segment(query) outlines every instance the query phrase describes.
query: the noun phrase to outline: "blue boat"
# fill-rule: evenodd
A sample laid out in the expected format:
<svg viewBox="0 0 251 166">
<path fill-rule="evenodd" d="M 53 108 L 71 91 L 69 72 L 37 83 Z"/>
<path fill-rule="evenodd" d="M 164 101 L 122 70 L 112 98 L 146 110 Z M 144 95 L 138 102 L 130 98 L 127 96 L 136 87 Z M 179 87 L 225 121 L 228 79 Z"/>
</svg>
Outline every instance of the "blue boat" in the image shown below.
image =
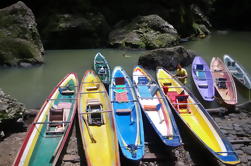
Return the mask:
<svg viewBox="0 0 251 166">
<path fill-rule="evenodd" d="M 112 80 L 110 86 L 110 97 L 113 108 L 116 129 L 118 140 L 121 150 L 123 154 L 127 159 L 134 160 L 139 160 L 143 157 L 144 153 L 144 138 L 143 123 L 140 106 L 137 99 L 130 79 L 126 72 L 120 66 L 116 66 L 113 71 L 112 76 Z"/>
</svg>

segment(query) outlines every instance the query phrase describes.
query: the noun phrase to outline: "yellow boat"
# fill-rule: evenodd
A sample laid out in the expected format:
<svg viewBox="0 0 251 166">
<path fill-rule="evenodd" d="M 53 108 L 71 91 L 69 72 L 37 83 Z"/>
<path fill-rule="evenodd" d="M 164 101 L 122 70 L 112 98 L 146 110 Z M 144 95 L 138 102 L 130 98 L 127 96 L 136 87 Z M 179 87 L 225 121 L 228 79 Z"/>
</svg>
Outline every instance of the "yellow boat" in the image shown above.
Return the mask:
<svg viewBox="0 0 251 166">
<path fill-rule="evenodd" d="M 183 121 L 185 125 L 207 150 L 217 159 L 225 164 L 234 165 L 240 163 L 240 162 L 230 143 L 222 133 L 212 118 L 198 100 L 184 87 L 183 87 L 181 83 L 174 78 L 166 70 L 162 68 L 158 68 L 157 73 L 157 79 L 160 86 L 166 97 L 178 116 Z"/>
<path fill-rule="evenodd" d="M 78 99 L 79 123 L 83 145 L 85 152 L 86 159 L 88 166 L 119 166 L 120 164 L 119 153 L 117 139 L 115 130 L 111 104 L 105 88 L 103 84 L 97 75 L 91 70 L 86 71 L 81 83 Z"/>
</svg>

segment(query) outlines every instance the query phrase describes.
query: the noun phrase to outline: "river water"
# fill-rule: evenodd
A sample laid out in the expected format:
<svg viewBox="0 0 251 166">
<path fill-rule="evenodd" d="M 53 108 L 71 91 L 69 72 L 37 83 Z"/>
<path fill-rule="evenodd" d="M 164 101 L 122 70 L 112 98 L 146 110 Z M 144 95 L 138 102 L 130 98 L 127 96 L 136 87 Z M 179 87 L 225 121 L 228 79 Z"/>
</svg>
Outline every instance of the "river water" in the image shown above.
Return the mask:
<svg viewBox="0 0 251 166">
<path fill-rule="evenodd" d="M 144 51 L 133 51 L 109 49 L 85 49 L 81 50 L 47 50 L 46 53 L 44 65 L 27 68 L 0 68 L 0 86 L 4 91 L 25 104 L 27 108 L 39 108 L 43 103 L 45 99 L 60 80 L 69 72 L 76 72 L 81 80 L 85 71 L 92 68 L 94 55 L 98 52 L 101 52 L 107 59 L 111 67 L 119 65 L 126 69 L 130 76 L 134 66 L 137 64 L 139 56 L 144 54 Z M 251 74 L 251 32 L 238 32 L 218 31 L 204 39 L 188 42 L 183 44 L 185 47 L 193 50 L 201 56 L 204 57 L 207 62 L 210 63 L 212 57 L 217 56 L 221 57 L 226 53 L 231 55 L 235 59 L 239 61 L 242 65 L 246 67 L 247 71 Z M 240 102 L 247 100 L 249 96 L 248 91 L 244 88 L 238 85 L 237 86 L 239 101 Z M 187 85 L 199 98 L 199 96 L 191 80 L 189 80 Z M 206 107 L 214 107 L 215 103 L 210 105 Z M 190 65 L 186 68 L 190 71 Z"/>
</svg>

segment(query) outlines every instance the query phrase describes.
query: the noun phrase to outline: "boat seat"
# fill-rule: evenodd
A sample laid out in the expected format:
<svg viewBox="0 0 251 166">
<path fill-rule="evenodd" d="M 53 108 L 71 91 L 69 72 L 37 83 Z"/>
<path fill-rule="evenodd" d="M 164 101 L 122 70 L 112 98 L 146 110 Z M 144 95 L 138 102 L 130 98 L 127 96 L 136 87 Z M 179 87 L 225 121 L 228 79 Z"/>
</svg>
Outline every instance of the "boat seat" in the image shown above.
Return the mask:
<svg viewBox="0 0 251 166">
<path fill-rule="evenodd" d="M 139 93 L 142 98 L 147 99 L 147 98 L 151 99 L 152 97 L 152 96 L 149 90 L 148 86 L 144 85 L 139 85 L 138 88 Z"/>
<path fill-rule="evenodd" d="M 95 63 L 98 64 L 104 64 L 104 61 L 97 61 L 96 59 Z"/>
<path fill-rule="evenodd" d="M 217 87 L 220 89 L 227 89 L 227 87 L 226 83 L 227 79 L 225 78 L 218 78 L 216 79 L 217 85 Z"/>
<path fill-rule="evenodd" d="M 148 77 L 143 76 L 139 76 L 138 79 L 138 84 L 146 84 L 150 81 L 146 78 Z"/>
<path fill-rule="evenodd" d="M 222 72 L 224 70 L 222 69 L 214 69 L 214 72 Z"/>
<path fill-rule="evenodd" d="M 102 105 L 99 99 L 87 99 L 87 105 L 91 105 L 89 106 L 96 105 Z"/>
<path fill-rule="evenodd" d="M 199 80 L 206 80 L 206 73 L 203 71 L 196 71 L 196 75 Z"/>
<path fill-rule="evenodd" d="M 171 86 L 173 84 L 170 82 L 164 82 L 163 85 L 166 86 Z"/>
<path fill-rule="evenodd" d="M 203 71 L 204 69 L 204 65 L 202 64 L 196 64 L 196 70 Z"/>
<path fill-rule="evenodd" d="M 59 134 L 64 132 L 64 123 L 60 123 L 63 122 L 65 120 L 64 116 L 64 112 L 63 108 L 57 109 L 56 109 L 52 107 L 49 111 L 48 120 L 50 122 L 47 126 L 46 130 L 46 134 Z M 53 123 L 54 122 L 56 123 Z"/>
<path fill-rule="evenodd" d="M 98 90 L 100 86 L 101 85 L 97 84 L 92 86 L 87 86 L 86 89 L 87 91 Z"/>
<path fill-rule="evenodd" d="M 161 104 L 156 104 L 158 105 L 144 105 L 143 108 L 145 111 L 157 111 L 161 108 Z"/>
<path fill-rule="evenodd" d="M 175 103 L 176 101 L 176 96 L 180 95 L 176 92 L 178 91 L 170 91 L 166 93 L 168 94 L 167 95 L 171 101 L 171 103 Z"/>
<path fill-rule="evenodd" d="M 125 80 L 124 77 L 116 77 L 115 80 L 115 85 L 124 85 L 125 84 Z"/>
<path fill-rule="evenodd" d="M 155 84 L 154 86 L 150 86 L 149 92 L 150 91 L 152 97 L 155 95 L 158 89 L 158 88 Z"/>
<path fill-rule="evenodd" d="M 104 66 L 103 66 L 99 68 L 98 73 L 99 74 L 104 74 L 102 75 L 107 74 Z"/>
<path fill-rule="evenodd" d="M 229 71 L 234 74 L 235 74 L 241 73 L 240 69 L 239 71 L 238 68 L 235 67 L 237 66 L 228 66 Z"/>
<path fill-rule="evenodd" d="M 70 86 L 65 86 L 67 87 L 59 87 L 58 89 L 60 93 L 60 94 L 65 95 L 72 95 L 76 92 L 73 90 L 72 89 Z"/>
<path fill-rule="evenodd" d="M 177 108 L 182 109 L 187 109 L 187 100 L 189 96 L 187 95 L 178 95 L 177 97 L 176 95 Z M 182 104 L 183 103 L 185 104 Z"/>
<path fill-rule="evenodd" d="M 123 92 L 116 92 L 115 94 L 115 98 L 117 102 L 128 102 L 128 94 L 127 93 L 129 92 L 125 91 Z"/>
<path fill-rule="evenodd" d="M 205 84 L 200 83 L 202 84 L 198 84 L 198 87 L 204 89 L 208 88 L 208 84 L 204 83 Z"/>
<path fill-rule="evenodd" d="M 51 108 L 49 112 L 49 121 L 52 121 L 50 122 L 55 121 L 63 121 L 63 113 L 64 113 L 63 109 L 55 109 Z"/>
<path fill-rule="evenodd" d="M 127 114 L 132 112 L 132 110 L 130 109 L 116 109 L 116 113 L 121 114 Z"/>
<path fill-rule="evenodd" d="M 93 101 L 89 102 L 87 106 L 87 112 L 89 112 L 92 114 L 87 114 L 88 124 L 91 125 L 95 125 L 99 126 L 103 124 L 104 124 L 103 116 L 101 112 L 102 112 L 102 104 L 98 101 L 96 100 L 98 99 L 93 99 Z"/>
<path fill-rule="evenodd" d="M 234 67 L 236 63 L 233 61 L 228 61 L 227 64 L 229 66 L 233 66 Z"/>
</svg>

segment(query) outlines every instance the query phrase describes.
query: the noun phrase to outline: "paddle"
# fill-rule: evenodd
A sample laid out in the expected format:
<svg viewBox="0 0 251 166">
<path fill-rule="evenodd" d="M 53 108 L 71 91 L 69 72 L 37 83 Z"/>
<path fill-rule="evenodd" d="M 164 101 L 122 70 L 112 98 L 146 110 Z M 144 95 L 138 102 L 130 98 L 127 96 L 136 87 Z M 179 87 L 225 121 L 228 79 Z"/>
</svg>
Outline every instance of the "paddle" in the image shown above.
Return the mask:
<svg viewBox="0 0 251 166">
<path fill-rule="evenodd" d="M 83 120 L 85 124 L 89 135 L 92 142 L 92 143 L 96 143 L 96 141 L 93 136 L 90 130 L 88 123 L 87 123 L 85 118 L 83 116 Z"/>
</svg>

